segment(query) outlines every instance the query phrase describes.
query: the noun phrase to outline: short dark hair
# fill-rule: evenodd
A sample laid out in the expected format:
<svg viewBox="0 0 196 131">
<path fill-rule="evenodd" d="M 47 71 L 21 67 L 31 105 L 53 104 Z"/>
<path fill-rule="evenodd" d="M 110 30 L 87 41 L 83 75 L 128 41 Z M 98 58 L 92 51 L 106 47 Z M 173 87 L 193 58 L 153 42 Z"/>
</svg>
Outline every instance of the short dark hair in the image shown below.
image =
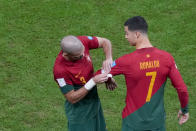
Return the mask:
<svg viewBox="0 0 196 131">
<path fill-rule="evenodd" d="M 124 24 L 124 26 L 128 26 L 128 30 L 133 31 L 137 31 L 135 30 L 142 32 L 143 33 L 147 33 L 148 31 L 148 25 L 146 21 L 143 17 L 139 16 L 135 16 L 133 17 L 128 19 Z"/>
</svg>

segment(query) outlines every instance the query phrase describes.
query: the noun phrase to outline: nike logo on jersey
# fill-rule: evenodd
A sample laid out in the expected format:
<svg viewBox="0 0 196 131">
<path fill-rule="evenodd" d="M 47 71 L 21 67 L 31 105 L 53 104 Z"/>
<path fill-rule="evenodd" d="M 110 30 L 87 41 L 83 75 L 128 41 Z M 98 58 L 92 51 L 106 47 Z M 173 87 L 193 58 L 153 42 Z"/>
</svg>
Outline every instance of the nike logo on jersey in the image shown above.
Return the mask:
<svg viewBox="0 0 196 131">
<path fill-rule="evenodd" d="M 76 76 L 75 74 L 75 78 L 78 78 L 81 73 L 81 70 Z"/>
</svg>

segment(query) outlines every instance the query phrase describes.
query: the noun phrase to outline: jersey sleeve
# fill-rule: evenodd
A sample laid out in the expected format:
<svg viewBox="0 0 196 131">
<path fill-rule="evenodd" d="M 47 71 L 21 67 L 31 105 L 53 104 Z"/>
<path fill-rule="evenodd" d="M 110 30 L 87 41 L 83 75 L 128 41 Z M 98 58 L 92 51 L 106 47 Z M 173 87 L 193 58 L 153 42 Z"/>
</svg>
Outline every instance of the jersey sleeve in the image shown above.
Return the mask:
<svg viewBox="0 0 196 131">
<path fill-rule="evenodd" d="M 111 66 L 111 69 L 110 74 L 114 75 L 113 76 L 117 75 L 124 74 L 126 67 L 125 63 L 124 65 L 123 57 L 121 57 L 119 58 L 114 61 L 113 62 Z"/>
<path fill-rule="evenodd" d="M 112 74 L 112 76 L 123 74 L 126 74 L 124 73 L 126 69 L 126 64 L 124 63 L 124 59 L 125 58 L 121 57 L 119 58 L 114 61 L 113 62 L 111 66 L 111 70 L 110 70 L 109 74 Z M 100 74 L 104 73 L 106 72 L 102 69 L 100 69 L 95 72 L 97 73 L 94 73 L 94 76 Z"/>
<path fill-rule="evenodd" d="M 78 39 L 80 39 L 84 45 L 86 47 L 90 50 L 91 49 L 95 49 L 99 47 L 98 39 L 97 38 L 93 36 L 94 37 L 90 36 L 78 36 Z"/>
<path fill-rule="evenodd" d="M 178 70 L 173 57 L 171 56 L 170 62 L 171 62 L 170 68 L 169 77 L 171 80 L 172 84 L 174 87 L 175 88 L 176 88 L 178 95 L 181 105 L 181 109 L 183 113 L 187 113 L 188 111 L 188 101 L 189 97 L 187 88 L 185 84 L 179 71 Z"/>
<path fill-rule="evenodd" d="M 93 76 L 94 76 L 98 75 L 102 73 L 102 69 L 100 69 L 96 71 Z"/>
<path fill-rule="evenodd" d="M 57 83 L 58 84 L 60 89 L 63 94 L 65 94 L 74 89 L 72 81 L 69 79 L 68 74 L 64 74 L 64 73 L 57 70 L 54 70 L 54 78 Z"/>
</svg>

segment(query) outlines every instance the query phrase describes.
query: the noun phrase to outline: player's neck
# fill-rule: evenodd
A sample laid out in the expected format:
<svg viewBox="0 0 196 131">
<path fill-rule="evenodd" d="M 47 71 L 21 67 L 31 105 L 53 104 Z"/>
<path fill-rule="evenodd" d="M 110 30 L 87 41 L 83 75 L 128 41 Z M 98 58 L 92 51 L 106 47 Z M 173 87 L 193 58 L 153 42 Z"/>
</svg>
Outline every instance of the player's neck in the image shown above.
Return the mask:
<svg viewBox="0 0 196 131">
<path fill-rule="evenodd" d="M 148 48 L 153 47 L 148 38 L 146 37 L 144 37 L 144 38 L 138 41 L 136 45 L 136 49 Z"/>
</svg>

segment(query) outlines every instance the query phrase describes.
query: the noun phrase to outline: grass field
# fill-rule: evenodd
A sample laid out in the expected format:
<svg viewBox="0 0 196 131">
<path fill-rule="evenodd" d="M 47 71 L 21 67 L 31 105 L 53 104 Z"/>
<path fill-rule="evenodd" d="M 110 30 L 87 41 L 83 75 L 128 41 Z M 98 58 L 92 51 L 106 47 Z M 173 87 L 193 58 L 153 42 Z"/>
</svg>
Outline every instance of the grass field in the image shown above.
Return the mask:
<svg viewBox="0 0 196 131">
<path fill-rule="evenodd" d="M 113 58 L 115 59 L 122 55 L 133 51 L 135 49 L 129 46 L 128 42 L 124 39 L 124 33 L 123 24 L 128 18 L 137 15 L 145 16 L 149 24 L 149 36 L 153 45 L 169 52 L 173 55 L 184 80 L 188 87 L 190 98 L 189 106 L 190 108 L 190 120 L 184 125 L 179 127 L 177 119 L 177 113 L 179 109 L 179 102 L 176 91 L 171 85 L 169 79 L 165 91 L 165 106 L 167 115 L 166 126 L 168 131 L 192 131 L 196 130 L 196 49 L 196 0 L 190 0 L 119 0 L 52 0 L 0 0 L 0 130 L 5 131 L 56 131 L 67 130 L 67 121 L 64 112 L 64 98 L 53 79 L 52 69 L 55 58 L 60 49 L 59 44 L 60 40 L 66 35 L 87 35 L 105 37 L 111 40 L 113 47 Z M 108 131 L 120 131 L 121 127 L 121 112 L 125 104 L 124 103 L 126 91 L 125 84 L 123 75 L 116 77 L 119 88 L 112 92 L 106 90 L 103 85 L 99 85 L 99 94 L 102 104 L 107 125 Z M 103 51 L 99 49 L 91 52 L 95 69 L 99 69 L 104 59 Z"/>
</svg>

